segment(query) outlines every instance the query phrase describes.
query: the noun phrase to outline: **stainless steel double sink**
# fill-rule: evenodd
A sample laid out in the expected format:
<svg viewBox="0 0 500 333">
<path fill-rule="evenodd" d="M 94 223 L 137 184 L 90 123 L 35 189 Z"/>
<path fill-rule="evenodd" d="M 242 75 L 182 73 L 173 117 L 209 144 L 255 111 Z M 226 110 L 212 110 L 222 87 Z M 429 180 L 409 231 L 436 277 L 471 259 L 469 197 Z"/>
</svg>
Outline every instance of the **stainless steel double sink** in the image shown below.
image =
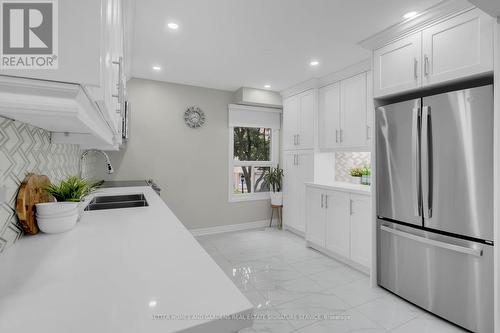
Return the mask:
<svg viewBox="0 0 500 333">
<path fill-rule="evenodd" d="M 85 211 L 101 210 L 112 209 L 127 208 L 140 207 L 144 207 L 149 206 L 144 194 L 127 194 L 125 195 L 115 195 L 97 196 L 92 199 L 85 209 Z"/>
</svg>

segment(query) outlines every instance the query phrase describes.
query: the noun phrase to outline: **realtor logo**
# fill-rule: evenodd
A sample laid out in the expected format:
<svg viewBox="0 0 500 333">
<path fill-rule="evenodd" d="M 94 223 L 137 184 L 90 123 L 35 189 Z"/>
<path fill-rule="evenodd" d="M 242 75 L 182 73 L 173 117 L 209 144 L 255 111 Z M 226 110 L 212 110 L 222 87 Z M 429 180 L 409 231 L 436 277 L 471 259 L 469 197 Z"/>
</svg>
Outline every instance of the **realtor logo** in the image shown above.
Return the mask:
<svg viewBox="0 0 500 333">
<path fill-rule="evenodd" d="M 1 31 L 1 58 L 0 69 L 57 69 L 58 65 L 58 41 L 57 0 L 44 0 L 24 1 L 0 0 L 1 6 L 1 12 L 0 17 L 2 18 Z"/>
</svg>

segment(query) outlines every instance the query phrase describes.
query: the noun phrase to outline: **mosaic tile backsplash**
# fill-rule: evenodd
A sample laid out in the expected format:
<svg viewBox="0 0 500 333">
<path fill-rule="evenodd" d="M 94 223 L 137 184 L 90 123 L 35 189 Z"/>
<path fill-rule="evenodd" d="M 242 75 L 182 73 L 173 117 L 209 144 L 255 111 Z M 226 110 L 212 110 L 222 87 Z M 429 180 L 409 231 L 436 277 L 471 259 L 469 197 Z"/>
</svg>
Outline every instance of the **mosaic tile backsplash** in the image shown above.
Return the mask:
<svg viewBox="0 0 500 333">
<path fill-rule="evenodd" d="M 50 144 L 50 132 L 23 123 L 0 117 L 0 254 L 21 237 L 23 233 L 18 223 L 15 211 L 15 204 L 18 188 L 27 173 L 32 172 L 46 175 L 55 183 L 68 176 L 78 174 L 81 151 L 78 145 Z M 86 177 L 93 178 L 93 173 L 96 157 L 92 156 L 87 159 L 84 168 Z"/>
<path fill-rule="evenodd" d="M 354 167 L 359 167 L 370 166 L 371 160 L 371 152 L 335 152 L 335 180 L 341 182 L 350 182 L 350 169 Z"/>
</svg>

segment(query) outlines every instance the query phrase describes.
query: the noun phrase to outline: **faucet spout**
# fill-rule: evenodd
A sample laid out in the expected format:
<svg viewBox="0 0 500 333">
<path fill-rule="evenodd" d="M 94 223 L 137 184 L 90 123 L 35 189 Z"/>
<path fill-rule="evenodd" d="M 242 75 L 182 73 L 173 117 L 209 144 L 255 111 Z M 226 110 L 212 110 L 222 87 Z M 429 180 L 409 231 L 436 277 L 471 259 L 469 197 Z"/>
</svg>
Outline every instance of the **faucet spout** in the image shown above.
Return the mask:
<svg viewBox="0 0 500 333">
<path fill-rule="evenodd" d="M 106 166 L 107 173 L 110 174 L 114 173 L 114 170 L 111 163 L 109 156 L 104 151 L 95 149 L 88 149 L 90 150 L 85 150 L 82 154 L 80 160 L 80 167 L 79 174 L 81 178 L 83 175 L 83 167 L 84 161 L 87 155 L 92 152 L 97 153 L 101 155 L 105 158 Z"/>
</svg>

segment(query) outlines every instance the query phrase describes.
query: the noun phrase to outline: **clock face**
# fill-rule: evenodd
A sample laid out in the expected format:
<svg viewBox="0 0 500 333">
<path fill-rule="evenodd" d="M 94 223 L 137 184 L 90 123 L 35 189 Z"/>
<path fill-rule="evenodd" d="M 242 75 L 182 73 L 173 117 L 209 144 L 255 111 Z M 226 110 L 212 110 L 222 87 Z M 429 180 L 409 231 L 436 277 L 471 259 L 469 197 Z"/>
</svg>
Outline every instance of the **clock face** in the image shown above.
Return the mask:
<svg viewBox="0 0 500 333">
<path fill-rule="evenodd" d="M 196 128 L 200 127 L 204 124 L 205 120 L 205 114 L 200 108 L 192 106 L 194 107 L 189 107 L 185 112 L 184 117 L 186 125 L 191 128 Z"/>
</svg>

